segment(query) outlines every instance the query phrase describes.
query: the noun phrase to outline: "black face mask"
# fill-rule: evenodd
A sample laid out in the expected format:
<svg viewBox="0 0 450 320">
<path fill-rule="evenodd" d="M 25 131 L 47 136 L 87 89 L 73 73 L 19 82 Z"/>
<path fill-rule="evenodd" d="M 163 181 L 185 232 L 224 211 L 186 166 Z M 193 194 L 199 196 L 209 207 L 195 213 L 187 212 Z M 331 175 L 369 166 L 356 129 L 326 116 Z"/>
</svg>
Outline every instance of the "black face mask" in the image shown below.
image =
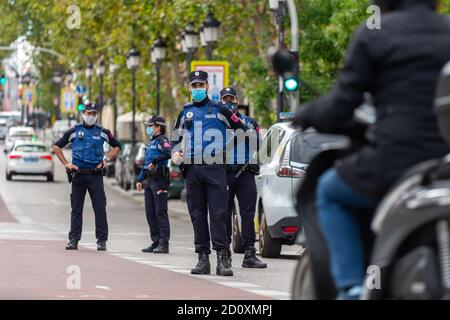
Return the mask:
<svg viewBox="0 0 450 320">
<path fill-rule="evenodd" d="M 237 111 L 237 104 L 233 102 L 229 101 L 230 102 L 227 102 L 224 104 L 228 109 L 234 113 L 238 112 Z"/>
</svg>

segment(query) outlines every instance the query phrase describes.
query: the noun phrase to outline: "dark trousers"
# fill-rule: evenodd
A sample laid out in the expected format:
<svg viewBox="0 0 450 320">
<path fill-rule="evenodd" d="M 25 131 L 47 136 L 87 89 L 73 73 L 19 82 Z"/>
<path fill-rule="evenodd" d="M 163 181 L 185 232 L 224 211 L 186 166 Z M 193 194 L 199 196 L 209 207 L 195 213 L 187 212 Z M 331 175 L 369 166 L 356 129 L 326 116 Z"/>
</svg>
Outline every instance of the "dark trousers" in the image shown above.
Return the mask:
<svg viewBox="0 0 450 320">
<path fill-rule="evenodd" d="M 230 248 L 226 236 L 226 218 L 227 202 L 226 171 L 224 165 L 188 165 L 186 169 L 186 193 L 188 208 L 194 230 L 195 253 L 211 253 L 210 248 L 210 243 L 212 239 L 212 248 L 217 251 Z M 209 212 L 209 219 L 210 223 L 208 225 L 208 210 Z"/>
<path fill-rule="evenodd" d="M 96 237 L 98 241 L 108 241 L 108 227 L 106 213 L 106 199 L 103 182 L 103 176 L 99 174 L 84 174 L 86 175 L 77 174 L 72 181 L 71 204 L 71 228 L 69 234 L 69 238 L 77 241 L 81 240 L 83 215 L 83 210 L 86 192 L 88 191 L 91 199 L 93 208 L 95 215 L 95 221 Z"/>
<path fill-rule="evenodd" d="M 227 223 L 227 233 L 228 243 L 231 243 L 232 229 L 232 211 L 235 196 L 237 197 L 241 219 L 241 231 L 244 248 L 253 248 L 255 243 L 255 234 L 254 221 L 256 204 L 257 192 L 256 188 L 255 177 L 253 173 L 247 172 L 242 173 L 238 178 L 235 177 L 237 172 L 229 171 L 231 172 L 227 172 L 228 198 Z"/>
<path fill-rule="evenodd" d="M 168 195 L 168 184 L 166 179 L 162 178 L 150 178 L 145 189 L 145 207 L 146 215 L 150 231 L 150 236 L 154 245 L 168 246 L 170 235 L 170 227 L 168 215 L 167 197 Z"/>
</svg>

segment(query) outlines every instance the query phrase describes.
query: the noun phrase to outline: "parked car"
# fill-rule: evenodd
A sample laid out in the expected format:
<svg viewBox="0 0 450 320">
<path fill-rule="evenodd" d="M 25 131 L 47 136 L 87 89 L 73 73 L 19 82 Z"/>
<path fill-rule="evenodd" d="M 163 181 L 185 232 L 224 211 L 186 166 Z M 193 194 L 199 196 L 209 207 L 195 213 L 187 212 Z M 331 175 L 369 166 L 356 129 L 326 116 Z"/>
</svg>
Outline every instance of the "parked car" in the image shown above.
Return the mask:
<svg viewBox="0 0 450 320">
<path fill-rule="evenodd" d="M 8 121 L 4 119 L 0 119 L 0 138 L 1 140 L 5 139 L 8 131 Z"/>
<path fill-rule="evenodd" d="M 259 224 L 259 249 L 262 257 L 279 257 L 283 245 L 292 245 L 301 229 L 293 201 L 296 190 L 311 160 L 324 144 L 332 142 L 342 138 L 331 135 L 319 135 L 312 129 L 302 132 L 294 129 L 289 121 L 276 124 L 269 129 L 263 140 L 259 154 L 260 162 L 262 159 L 260 174 L 256 176 L 257 193 L 256 214 Z M 234 228 L 238 227 L 238 219 L 234 220 Z"/>
<path fill-rule="evenodd" d="M 6 180 L 12 180 L 13 175 L 43 175 L 47 177 L 47 181 L 54 181 L 54 163 L 50 148 L 41 142 L 25 141 L 16 141 L 14 146 L 10 152 L 6 156 Z M 7 153 L 5 149 L 5 154 Z"/>
<path fill-rule="evenodd" d="M 179 199 L 181 198 L 181 194 L 184 188 L 185 184 L 184 179 L 181 173 L 179 166 L 175 164 L 170 160 L 169 159 L 168 165 L 170 173 L 170 184 L 169 188 L 168 197 L 170 199 Z"/>
<path fill-rule="evenodd" d="M 67 131 L 72 127 L 78 123 L 74 120 L 70 120 L 70 121 L 67 119 L 63 120 L 56 120 L 53 125 L 51 130 L 53 142 L 51 143 L 54 143 L 62 137 L 66 131 Z"/>
<path fill-rule="evenodd" d="M 17 126 L 20 123 L 21 117 L 22 116 L 20 111 L 4 111 L 0 112 L 0 119 L 2 120 L 6 120 L 8 128 L 13 126 Z"/>
<path fill-rule="evenodd" d="M 26 127 L 20 126 L 22 127 L 11 127 L 9 130 L 5 140 L 5 149 L 7 152 L 11 151 L 14 145 L 15 141 L 20 140 L 26 141 L 27 140 L 31 140 L 37 137 L 36 136 L 34 129 L 31 127 Z"/>
<path fill-rule="evenodd" d="M 146 144 L 142 143 L 136 143 L 136 145 L 131 148 L 129 155 L 125 158 L 123 170 L 123 188 L 126 190 L 135 189 L 135 187 L 137 180 L 136 180 L 144 164 L 146 148 Z"/>
<path fill-rule="evenodd" d="M 128 158 L 131 151 L 131 143 L 125 142 L 122 145 L 122 149 L 118 156 L 116 158 L 114 165 L 114 175 L 116 180 L 121 187 L 124 188 L 124 164 L 126 159 Z"/>
</svg>

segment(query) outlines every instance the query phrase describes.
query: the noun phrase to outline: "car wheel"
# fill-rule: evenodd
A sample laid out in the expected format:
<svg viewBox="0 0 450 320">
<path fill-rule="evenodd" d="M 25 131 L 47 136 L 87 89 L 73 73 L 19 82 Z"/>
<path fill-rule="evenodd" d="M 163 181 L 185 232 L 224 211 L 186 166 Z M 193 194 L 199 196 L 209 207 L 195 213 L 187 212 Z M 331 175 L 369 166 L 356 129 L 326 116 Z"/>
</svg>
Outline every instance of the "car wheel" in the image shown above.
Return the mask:
<svg viewBox="0 0 450 320">
<path fill-rule="evenodd" d="M 261 224 L 259 230 L 259 247 L 261 256 L 265 258 L 277 258 L 280 256 L 282 245 L 281 239 L 276 239 L 272 238 L 269 232 L 264 212 L 262 212 L 261 215 L 261 220 L 260 218 Z"/>
<path fill-rule="evenodd" d="M 6 174 L 6 180 L 11 181 L 12 179 L 12 175 L 7 173 Z"/>
<path fill-rule="evenodd" d="M 312 271 L 309 254 L 306 249 L 299 258 L 297 264 L 294 275 L 294 279 L 292 289 L 292 300 L 315 300 L 316 296 L 314 287 L 313 282 Z"/>
<path fill-rule="evenodd" d="M 232 226 L 232 246 L 234 253 L 244 253 L 244 249 L 243 244 L 241 231 L 239 227 L 239 218 L 234 208 L 233 207 L 232 215 L 233 213 Z"/>
<path fill-rule="evenodd" d="M 47 177 L 47 182 L 53 182 L 54 180 L 54 175 L 52 174 L 48 174 Z"/>
</svg>

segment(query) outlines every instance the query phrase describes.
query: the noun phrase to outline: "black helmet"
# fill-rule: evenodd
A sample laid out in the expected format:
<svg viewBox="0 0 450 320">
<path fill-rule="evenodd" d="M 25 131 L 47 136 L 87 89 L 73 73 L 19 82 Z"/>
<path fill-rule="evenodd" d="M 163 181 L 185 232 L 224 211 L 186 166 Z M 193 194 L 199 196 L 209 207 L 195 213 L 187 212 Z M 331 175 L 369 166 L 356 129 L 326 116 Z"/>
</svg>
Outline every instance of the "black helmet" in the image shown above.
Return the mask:
<svg viewBox="0 0 450 320">
<path fill-rule="evenodd" d="M 402 6 L 406 6 L 411 5 L 417 3 L 422 3 L 427 4 L 434 9 L 434 7 L 435 9 L 437 4 L 437 0 L 371 0 L 372 4 L 379 6 L 383 12 L 396 10 L 397 9 Z"/>
<path fill-rule="evenodd" d="M 144 124 L 149 126 L 154 125 L 165 126 L 166 124 L 165 119 L 163 117 L 159 116 L 155 115 L 157 116 L 151 116 L 148 120 L 144 122 Z"/>
<path fill-rule="evenodd" d="M 450 143 L 450 61 L 443 69 L 441 73 L 440 77 L 438 81 L 435 99 L 434 103 L 435 113 L 437 117 L 438 122 L 441 134 L 449 145 Z"/>
</svg>

